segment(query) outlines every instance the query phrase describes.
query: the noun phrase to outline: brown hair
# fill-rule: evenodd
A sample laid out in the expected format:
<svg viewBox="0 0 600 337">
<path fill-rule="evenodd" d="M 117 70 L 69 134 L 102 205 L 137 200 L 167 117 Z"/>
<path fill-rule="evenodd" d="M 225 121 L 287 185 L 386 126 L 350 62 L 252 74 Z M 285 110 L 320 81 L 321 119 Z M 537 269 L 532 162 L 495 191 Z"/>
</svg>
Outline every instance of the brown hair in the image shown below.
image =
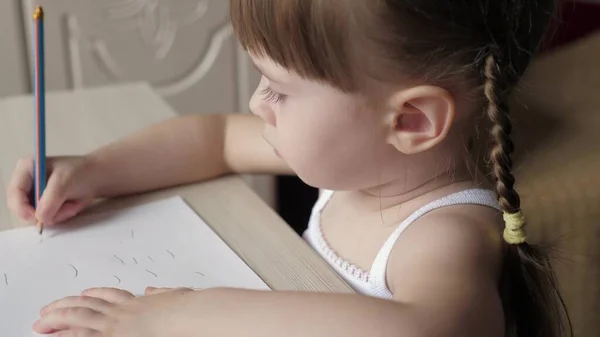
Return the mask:
<svg viewBox="0 0 600 337">
<path fill-rule="evenodd" d="M 499 203 L 506 214 L 519 214 L 520 198 L 515 189 L 510 155 L 513 150 L 508 104 L 508 97 L 523 75 L 533 56 L 539 48 L 555 11 L 555 1 L 548 0 L 284 0 L 231 0 L 231 17 L 234 29 L 243 47 L 251 53 L 269 57 L 275 62 L 305 78 L 323 82 L 346 92 L 360 89 L 362 75 L 391 82 L 407 77 L 449 88 L 464 84 L 477 88 L 491 125 L 490 168 L 495 181 Z M 573 332 L 547 252 L 526 242 L 510 245 L 505 258 L 501 284 L 507 336 L 532 337 L 554 337 Z"/>
</svg>

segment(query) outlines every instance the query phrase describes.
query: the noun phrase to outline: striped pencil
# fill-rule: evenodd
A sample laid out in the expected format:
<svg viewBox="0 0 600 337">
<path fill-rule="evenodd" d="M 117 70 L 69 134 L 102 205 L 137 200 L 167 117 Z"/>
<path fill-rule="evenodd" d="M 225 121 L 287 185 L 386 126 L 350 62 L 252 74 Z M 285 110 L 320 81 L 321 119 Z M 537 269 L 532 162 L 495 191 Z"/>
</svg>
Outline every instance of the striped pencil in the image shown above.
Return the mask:
<svg viewBox="0 0 600 337">
<path fill-rule="evenodd" d="M 34 75 L 33 84 L 35 112 L 35 152 L 34 179 L 35 183 L 34 190 L 34 200 L 36 209 L 46 185 L 46 161 L 45 126 L 45 77 L 44 48 L 44 14 L 41 6 L 37 6 L 33 15 L 33 24 L 34 62 Z M 43 224 L 38 219 L 37 224 L 39 233 L 42 234 L 43 228 Z"/>
</svg>

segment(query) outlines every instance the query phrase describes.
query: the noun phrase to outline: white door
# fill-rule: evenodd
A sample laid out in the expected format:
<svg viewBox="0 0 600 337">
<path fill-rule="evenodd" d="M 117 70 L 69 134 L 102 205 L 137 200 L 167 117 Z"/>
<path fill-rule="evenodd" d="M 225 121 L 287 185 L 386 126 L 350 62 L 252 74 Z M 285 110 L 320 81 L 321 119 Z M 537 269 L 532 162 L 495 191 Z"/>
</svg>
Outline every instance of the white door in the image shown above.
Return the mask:
<svg viewBox="0 0 600 337">
<path fill-rule="evenodd" d="M 64 89 L 68 90 L 133 81 L 147 81 L 180 114 L 227 112 L 246 112 L 249 99 L 258 80 L 258 75 L 233 36 L 229 18 L 229 1 L 223 0 L 22 0 L 28 51 L 31 56 L 31 34 L 32 14 L 36 5 L 42 5 L 45 10 L 46 76 L 47 90 Z M 252 186 L 269 204 L 274 205 L 273 179 L 266 177 L 246 177 Z"/>
</svg>

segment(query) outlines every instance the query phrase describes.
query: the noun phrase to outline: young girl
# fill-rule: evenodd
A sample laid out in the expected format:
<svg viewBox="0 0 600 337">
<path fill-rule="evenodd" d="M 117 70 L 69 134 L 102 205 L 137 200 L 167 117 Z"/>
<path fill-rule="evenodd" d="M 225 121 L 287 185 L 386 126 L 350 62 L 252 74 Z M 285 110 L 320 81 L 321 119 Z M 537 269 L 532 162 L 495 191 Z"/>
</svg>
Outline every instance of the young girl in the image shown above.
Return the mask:
<svg viewBox="0 0 600 337">
<path fill-rule="evenodd" d="M 31 187 L 32 160 L 21 160 L 8 192 L 11 209 L 29 222 L 38 219 L 49 227 L 72 217 L 97 197 L 109 197 L 204 180 L 230 173 L 295 173 L 308 184 L 325 190 L 315 207 L 304 239 L 358 291 L 358 295 L 230 289 L 150 289 L 141 298 L 117 289 L 91 289 L 78 296 L 58 300 L 42 309 L 33 330 L 65 337 L 236 336 L 502 336 L 553 337 L 566 332 L 563 307 L 547 255 L 527 243 L 519 198 L 511 169 L 511 128 L 507 100 L 540 44 L 556 6 L 551 0 L 231 0 L 232 21 L 239 39 L 263 77 L 249 105 L 254 115 L 198 115 L 176 118 L 151 127 L 83 157 L 52 158 L 49 183 L 36 212 L 26 199 Z M 476 168 L 476 149 L 487 140 L 475 132 L 475 125 L 488 118 L 492 143 L 488 155 L 492 182 Z"/>
</svg>

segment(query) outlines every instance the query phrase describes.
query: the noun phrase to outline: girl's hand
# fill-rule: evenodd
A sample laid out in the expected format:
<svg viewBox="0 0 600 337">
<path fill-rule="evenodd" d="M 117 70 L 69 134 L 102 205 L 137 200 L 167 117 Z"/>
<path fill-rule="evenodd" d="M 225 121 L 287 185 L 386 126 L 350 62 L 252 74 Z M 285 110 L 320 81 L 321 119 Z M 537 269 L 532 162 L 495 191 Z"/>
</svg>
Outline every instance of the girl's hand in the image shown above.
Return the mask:
<svg viewBox="0 0 600 337">
<path fill-rule="evenodd" d="M 176 318 L 181 315 L 181 309 L 186 307 L 185 302 L 190 296 L 185 296 L 194 291 L 186 288 L 166 289 L 146 288 L 145 296 L 137 297 L 127 291 L 110 288 L 94 288 L 82 292 L 82 296 L 68 297 L 54 302 L 41 309 L 41 318 L 34 324 L 33 329 L 37 334 L 52 334 L 57 337 L 138 337 L 171 336 L 177 333 L 169 330 L 178 327 L 174 323 Z"/>
<path fill-rule="evenodd" d="M 40 221 L 47 227 L 67 220 L 74 216 L 92 202 L 94 198 L 93 176 L 90 162 L 84 157 L 52 157 L 47 159 L 47 167 L 49 174 L 46 187 L 37 208 L 34 209 L 32 200 L 33 190 L 33 171 L 34 167 L 32 158 L 24 158 L 19 161 L 13 173 L 7 192 L 7 199 L 8 207 L 20 218 L 28 222 L 33 223 Z"/>
</svg>

